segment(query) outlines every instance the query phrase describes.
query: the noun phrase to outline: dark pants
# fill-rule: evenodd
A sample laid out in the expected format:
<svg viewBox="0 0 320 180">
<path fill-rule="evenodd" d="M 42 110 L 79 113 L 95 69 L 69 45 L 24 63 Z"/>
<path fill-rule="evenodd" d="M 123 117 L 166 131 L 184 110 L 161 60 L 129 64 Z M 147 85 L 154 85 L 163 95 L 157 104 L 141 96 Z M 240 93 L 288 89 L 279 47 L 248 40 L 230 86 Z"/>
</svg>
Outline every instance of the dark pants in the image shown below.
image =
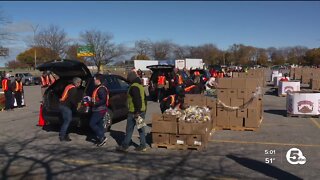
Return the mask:
<svg viewBox="0 0 320 180">
<path fill-rule="evenodd" d="M 61 137 L 65 137 L 67 133 L 68 128 L 72 120 L 72 110 L 68 107 L 64 105 L 59 105 L 59 109 L 62 115 L 63 120 L 63 124 L 62 124 L 59 136 Z"/>
<path fill-rule="evenodd" d="M 158 95 L 157 100 L 160 101 L 163 99 L 164 93 L 164 87 L 162 88 L 158 88 Z"/>
<path fill-rule="evenodd" d="M 14 95 L 17 103 L 17 107 L 21 107 L 22 105 L 22 92 L 15 92 Z"/>
<path fill-rule="evenodd" d="M 129 147 L 131 142 L 132 136 L 136 122 L 134 116 L 134 114 L 129 112 L 127 119 L 126 134 L 126 135 L 123 142 L 121 146 L 124 148 L 128 148 Z M 146 147 L 146 142 L 145 127 L 140 128 L 142 129 L 138 129 L 139 134 L 140 138 L 140 146 L 142 147 Z M 142 118 L 145 118 L 145 113 L 144 111 L 141 115 Z"/>
<path fill-rule="evenodd" d="M 12 91 L 5 91 L 5 108 L 6 110 L 11 109 L 13 109 L 14 103 L 14 101 Z"/>
<path fill-rule="evenodd" d="M 98 137 L 98 138 L 101 142 L 105 136 L 104 135 L 104 129 L 103 122 L 103 118 L 106 112 L 104 111 L 93 111 L 90 120 L 90 124 L 89 124 L 92 129 L 97 137 Z"/>
</svg>

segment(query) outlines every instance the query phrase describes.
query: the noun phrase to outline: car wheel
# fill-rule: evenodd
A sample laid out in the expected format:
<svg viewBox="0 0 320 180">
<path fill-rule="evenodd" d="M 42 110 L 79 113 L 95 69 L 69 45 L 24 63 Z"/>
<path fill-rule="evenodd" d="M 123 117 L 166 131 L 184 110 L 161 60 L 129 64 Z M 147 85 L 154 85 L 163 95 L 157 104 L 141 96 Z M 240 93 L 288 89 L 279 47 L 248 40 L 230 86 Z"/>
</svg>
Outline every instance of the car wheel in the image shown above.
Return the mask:
<svg viewBox="0 0 320 180">
<path fill-rule="evenodd" d="M 30 82 L 29 81 L 25 81 L 25 85 L 28 86 L 30 85 Z"/>
<path fill-rule="evenodd" d="M 112 120 L 114 116 L 113 117 L 113 113 L 112 110 L 108 108 L 107 111 L 107 112 L 104 117 L 104 124 L 103 124 L 105 132 L 110 131 L 112 124 Z"/>
</svg>

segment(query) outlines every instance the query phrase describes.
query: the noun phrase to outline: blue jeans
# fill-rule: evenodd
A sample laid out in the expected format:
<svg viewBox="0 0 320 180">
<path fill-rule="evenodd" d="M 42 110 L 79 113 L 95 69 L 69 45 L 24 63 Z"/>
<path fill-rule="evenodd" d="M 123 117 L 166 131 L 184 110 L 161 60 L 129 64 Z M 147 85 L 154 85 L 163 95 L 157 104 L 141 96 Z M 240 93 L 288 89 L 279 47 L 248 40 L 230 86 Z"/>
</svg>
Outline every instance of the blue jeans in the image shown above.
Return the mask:
<svg viewBox="0 0 320 180">
<path fill-rule="evenodd" d="M 68 107 L 64 105 L 59 105 L 59 109 L 62 114 L 63 122 L 60 132 L 59 136 L 61 137 L 65 137 L 67 133 L 67 130 L 72 120 L 72 110 Z"/>
<path fill-rule="evenodd" d="M 105 136 L 104 135 L 104 129 L 103 122 L 103 118 L 106 112 L 97 111 L 93 111 L 90 119 L 90 124 L 89 124 L 92 129 L 97 137 L 98 137 L 98 138 L 101 142 Z"/>
<path fill-rule="evenodd" d="M 123 142 L 121 146 L 124 148 L 128 148 L 131 142 L 132 136 L 136 122 L 134 118 L 134 114 L 129 112 L 127 119 L 126 134 L 126 135 Z M 146 142 L 145 127 L 140 128 L 142 129 L 138 129 L 139 134 L 140 138 L 140 146 L 142 147 L 146 147 Z M 139 115 L 143 118 L 145 118 L 145 112 L 144 112 Z"/>
</svg>

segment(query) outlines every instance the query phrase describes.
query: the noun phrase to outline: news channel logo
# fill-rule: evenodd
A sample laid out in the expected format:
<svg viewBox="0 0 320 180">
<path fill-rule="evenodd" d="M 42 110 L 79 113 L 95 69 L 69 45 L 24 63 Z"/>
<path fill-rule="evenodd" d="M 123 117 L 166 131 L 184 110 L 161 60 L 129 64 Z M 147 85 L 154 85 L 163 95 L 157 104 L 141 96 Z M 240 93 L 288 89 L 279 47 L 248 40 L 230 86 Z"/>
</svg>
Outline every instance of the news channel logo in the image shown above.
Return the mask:
<svg viewBox="0 0 320 180">
<path fill-rule="evenodd" d="M 303 154 L 301 150 L 297 148 L 292 148 L 288 150 L 286 154 L 286 158 L 289 163 L 293 165 L 301 165 L 305 164 L 307 160 L 306 158 Z"/>
</svg>

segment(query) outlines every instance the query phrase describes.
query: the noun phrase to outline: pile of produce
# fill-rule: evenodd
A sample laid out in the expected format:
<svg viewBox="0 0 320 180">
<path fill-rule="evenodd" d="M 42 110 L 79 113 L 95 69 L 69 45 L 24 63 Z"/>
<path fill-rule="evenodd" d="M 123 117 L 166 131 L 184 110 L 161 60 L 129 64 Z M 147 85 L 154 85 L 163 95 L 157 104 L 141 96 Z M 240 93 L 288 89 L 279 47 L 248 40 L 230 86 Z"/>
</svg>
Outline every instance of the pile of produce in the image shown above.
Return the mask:
<svg viewBox="0 0 320 180">
<path fill-rule="evenodd" d="M 190 123 L 201 123 L 206 122 L 211 120 L 211 117 L 209 108 L 205 107 L 193 106 L 189 106 L 188 108 L 184 110 L 170 109 L 166 110 L 165 113 L 167 114 L 174 115 L 179 117 L 179 121 L 184 121 Z"/>
</svg>

